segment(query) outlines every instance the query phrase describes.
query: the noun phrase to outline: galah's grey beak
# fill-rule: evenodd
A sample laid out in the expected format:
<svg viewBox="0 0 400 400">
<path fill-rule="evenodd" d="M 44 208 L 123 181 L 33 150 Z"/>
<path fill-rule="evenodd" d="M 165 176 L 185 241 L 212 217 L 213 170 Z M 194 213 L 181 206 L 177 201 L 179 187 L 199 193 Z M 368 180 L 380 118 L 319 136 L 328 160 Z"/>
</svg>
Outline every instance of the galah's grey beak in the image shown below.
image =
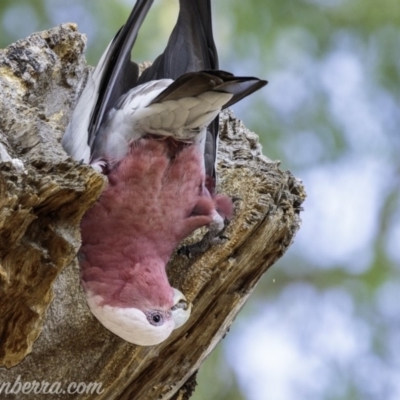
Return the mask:
<svg viewBox="0 0 400 400">
<path fill-rule="evenodd" d="M 178 290 L 173 287 L 174 293 L 174 306 L 171 308 L 172 318 L 175 324 L 175 329 L 180 327 L 186 323 L 190 316 L 192 307 L 192 303 L 188 303 L 184 295 Z"/>
</svg>

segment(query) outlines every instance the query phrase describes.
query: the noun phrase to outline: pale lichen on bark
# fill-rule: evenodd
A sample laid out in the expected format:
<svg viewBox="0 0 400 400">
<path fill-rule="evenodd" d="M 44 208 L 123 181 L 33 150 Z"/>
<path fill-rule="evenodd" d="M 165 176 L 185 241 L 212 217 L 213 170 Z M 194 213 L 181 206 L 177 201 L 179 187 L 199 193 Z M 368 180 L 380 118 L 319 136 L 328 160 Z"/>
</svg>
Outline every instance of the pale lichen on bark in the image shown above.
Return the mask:
<svg viewBox="0 0 400 400">
<path fill-rule="evenodd" d="M 219 150 L 219 190 L 237 199 L 235 215 L 225 234 L 229 237 L 225 244 L 215 246 L 205 254 L 193 260 L 176 255 L 168 267 L 171 283 L 183 291 L 194 306 L 190 321 L 161 345 L 148 348 L 135 346 L 123 341 L 103 328 L 88 311 L 79 283 L 79 269 L 74 258 L 79 245 L 79 220 L 101 191 L 104 180 L 89 167 L 72 162 L 61 149 L 60 141 L 73 106 L 86 79 L 87 67 L 83 56 L 84 40 L 73 24 L 66 24 L 45 32 L 32 35 L 0 52 L 0 190 L 0 361 L 3 366 L 14 368 L 0 370 L 0 381 L 13 381 L 20 374 L 25 381 L 102 382 L 104 391 L 101 395 L 84 395 L 79 398 L 108 399 L 187 399 L 194 386 L 194 376 L 202 361 L 222 338 L 263 273 L 287 250 L 300 224 L 299 211 L 305 196 L 301 183 L 288 172 L 281 172 L 278 164 L 263 157 L 257 135 L 248 131 L 229 111 L 221 115 L 221 142 Z"/>
</svg>

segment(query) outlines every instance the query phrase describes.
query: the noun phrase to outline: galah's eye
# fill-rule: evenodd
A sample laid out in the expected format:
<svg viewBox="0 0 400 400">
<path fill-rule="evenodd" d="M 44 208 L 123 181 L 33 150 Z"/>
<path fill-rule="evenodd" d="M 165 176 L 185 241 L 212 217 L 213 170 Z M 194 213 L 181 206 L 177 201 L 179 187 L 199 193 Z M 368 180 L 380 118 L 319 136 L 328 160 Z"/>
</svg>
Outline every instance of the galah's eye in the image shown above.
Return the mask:
<svg viewBox="0 0 400 400">
<path fill-rule="evenodd" d="M 157 326 L 162 325 L 164 322 L 164 316 L 162 312 L 158 311 L 154 311 L 146 313 L 146 316 L 151 325 Z"/>
<path fill-rule="evenodd" d="M 157 324 L 158 323 L 161 321 L 161 316 L 158 314 L 156 314 L 152 316 L 152 318 L 153 322 Z"/>
</svg>

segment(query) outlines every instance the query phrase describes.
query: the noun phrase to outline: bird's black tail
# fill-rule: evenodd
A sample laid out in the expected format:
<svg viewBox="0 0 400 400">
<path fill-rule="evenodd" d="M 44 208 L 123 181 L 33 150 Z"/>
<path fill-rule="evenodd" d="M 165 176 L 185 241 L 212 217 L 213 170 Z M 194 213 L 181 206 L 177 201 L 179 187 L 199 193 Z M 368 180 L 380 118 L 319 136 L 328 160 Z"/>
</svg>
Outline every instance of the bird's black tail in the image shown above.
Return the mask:
<svg viewBox="0 0 400 400">
<path fill-rule="evenodd" d="M 218 62 L 218 56 L 213 37 L 211 7 L 210 0 L 180 0 L 180 9 L 178 19 L 164 51 L 142 75 L 139 79 L 138 84 L 144 83 L 152 80 L 168 78 L 175 79 L 188 72 L 194 72 L 202 70 L 212 70 L 219 69 Z"/>
</svg>

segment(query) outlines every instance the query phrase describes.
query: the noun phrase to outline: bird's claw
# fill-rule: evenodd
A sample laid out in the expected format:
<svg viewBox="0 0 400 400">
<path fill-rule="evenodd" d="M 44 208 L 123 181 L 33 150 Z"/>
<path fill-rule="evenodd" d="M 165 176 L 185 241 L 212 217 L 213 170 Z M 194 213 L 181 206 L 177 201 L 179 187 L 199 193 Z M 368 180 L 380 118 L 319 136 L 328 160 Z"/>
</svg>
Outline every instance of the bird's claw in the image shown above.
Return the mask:
<svg viewBox="0 0 400 400">
<path fill-rule="evenodd" d="M 184 245 L 179 248 L 177 252 L 178 255 L 185 256 L 190 259 L 191 258 L 192 258 L 191 250 L 190 248 L 194 245 Z"/>
<path fill-rule="evenodd" d="M 178 249 L 178 254 L 185 256 L 189 259 L 204 253 L 210 248 L 214 245 L 221 244 L 225 243 L 230 238 L 223 234 L 229 224 L 229 220 L 225 220 L 222 224 L 222 230 L 221 227 L 221 223 L 219 220 L 216 224 L 211 224 L 207 232 L 200 241 L 197 242 L 190 245 L 184 245 Z"/>
<path fill-rule="evenodd" d="M 221 234 L 216 237 L 215 238 L 213 242 L 213 244 L 220 244 L 224 243 L 230 239 L 229 237 Z"/>
</svg>

